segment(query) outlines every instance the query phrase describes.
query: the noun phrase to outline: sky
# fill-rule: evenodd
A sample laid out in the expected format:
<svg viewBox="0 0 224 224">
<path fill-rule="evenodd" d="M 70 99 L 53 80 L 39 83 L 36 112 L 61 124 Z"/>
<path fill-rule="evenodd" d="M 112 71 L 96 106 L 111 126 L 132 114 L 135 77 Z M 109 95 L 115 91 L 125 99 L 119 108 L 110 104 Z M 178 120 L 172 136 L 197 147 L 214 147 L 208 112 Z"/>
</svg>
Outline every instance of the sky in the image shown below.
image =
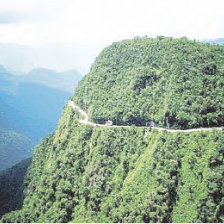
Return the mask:
<svg viewBox="0 0 224 224">
<path fill-rule="evenodd" d="M 36 67 L 44 67 L 61 71 L 63 70 L 74 69 L 78 70 L 84 74 L 88 72 L 90 67 L 94 60 L 103 48 L 116 41 L 133 38 L 137 36 L 144 36 L 155 37 L 161 35 L 165 36 L 180 37 L 186 36 L 190 39 L 195 39 L 199 40 L 220 38 L 224 38 L 224 0 L 0 0 L 0 64 L 2 64 L 10 69 L 24 72 Z"/>
</svg>

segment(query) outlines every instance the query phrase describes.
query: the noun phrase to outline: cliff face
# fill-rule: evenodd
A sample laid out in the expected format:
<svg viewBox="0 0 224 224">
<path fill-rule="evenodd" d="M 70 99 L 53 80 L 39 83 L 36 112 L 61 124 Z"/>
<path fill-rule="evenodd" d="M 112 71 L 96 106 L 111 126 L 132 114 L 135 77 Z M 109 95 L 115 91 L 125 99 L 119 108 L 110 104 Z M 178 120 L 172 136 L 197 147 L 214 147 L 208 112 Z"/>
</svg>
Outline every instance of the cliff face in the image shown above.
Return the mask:
<svg viewBox="0 0 224 224">
<path fill-rule="evenodd" d="M 132 126 L 128 127 L 95 127 L 78 123 L 81 115 L 72 108 L 66 105 L 58 127 L 54 133 L 44 139 L 36 149 L 30 168 L 24 182 L 25 188 L 25 197 L 22 209 L 2 216 L 2 222 L 224 222 L 224 194 L 223 190 L 224 160 L 224 131 L 197 132 L 191 133 L 171 133 Z M 94 117 L 101 109 L 101 105 L 95 109 L 95 105 L 99 95 L 91 95 L 96 93 L 102 94 L 106 89 L 109 91 L 107 84 L 109 81 L 98 83 L 93 92 L 88 90 L 90 84 L 94 79 L 93 70 L 102 69 L 100 79 L 104 76 L 105 67 L 98 67 L 96 63 L 90 72 L 80 84 L 74 99 L 80 106 L 88 108 L 88 112 Z M 115 72 L 122 65 L 118 63 L 114 65 Z M 111 99 L 118 103 L 115 95 L 111 95 Z M 125 80 L 116 79 L 117 85 Z M 106 94 L 103 102 L 108 102 Z M 130 95 L 130 103 L 135 99 Z M 127 103 L 120 98 L 122 105 Z M 133 105 L 137 105 L 141 102 L 137 101 Z M 125 85 L 122 89 L 129 89 Z M 130 42 L 135 45 L 136 41 Z M 112 53 L 111 57 L 116 58 Z"/>
</svg>

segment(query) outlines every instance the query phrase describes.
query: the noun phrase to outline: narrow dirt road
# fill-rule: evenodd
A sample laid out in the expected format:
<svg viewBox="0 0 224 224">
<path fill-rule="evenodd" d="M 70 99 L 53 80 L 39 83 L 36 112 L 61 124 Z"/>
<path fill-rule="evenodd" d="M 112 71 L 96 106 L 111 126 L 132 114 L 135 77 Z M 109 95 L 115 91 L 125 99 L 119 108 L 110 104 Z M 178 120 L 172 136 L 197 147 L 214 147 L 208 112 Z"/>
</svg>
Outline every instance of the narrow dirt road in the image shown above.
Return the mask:
<svg viewBox="0 0 224 224">
<path fill-rule="evenodd" d="M 99 124 L 91 122 L 89 120 L 88 114 L 79 107 L 80 106 L 75 105 L 73 101 L 68 101 L 68 106 L 69 106 L 76 110 L 81 114 L 83 115 L 84 119 L 78 121 L 82 124 L 90 125 L 93 126 L 97 126 L 111 128 L 119 128 L 123 127 L 125 128 L 129 128 L 132 126 L 116 125 L 108 126 L 104 124 Z M 194 132 L 207 131 L 218 130 L 222 130 L 222 127 L 204 128 L 198 128 L 183 130 L 176 129 L 172 129 L 157 127 L 150 127 L 152 128 L 150 129 L 155 129 L 161 131 L 165 131 L 173 133 L 182 132 Z M 146 126 L 135 126 L 138 128 L 151 128 L 147 126 Z"/>
</svg>

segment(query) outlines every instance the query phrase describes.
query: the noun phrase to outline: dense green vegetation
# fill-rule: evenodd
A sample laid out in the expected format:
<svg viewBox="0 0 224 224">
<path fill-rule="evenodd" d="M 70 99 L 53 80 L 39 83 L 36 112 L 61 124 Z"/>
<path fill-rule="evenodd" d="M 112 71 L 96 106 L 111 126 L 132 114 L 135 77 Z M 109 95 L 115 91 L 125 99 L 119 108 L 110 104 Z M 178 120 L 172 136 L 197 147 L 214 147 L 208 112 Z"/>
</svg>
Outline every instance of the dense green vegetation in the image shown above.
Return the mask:
<svg viewBox="0 0 224 224">
<path fill-rule="evenodd" d="M 191 133 L 172 133 L 153 131 L 135 127 L 127 128 L 115 128 L 95 127 L 79 124 L 75 113 L 71 108 L 67 107 L 55 133 L 43 140 L 36 150 L 31 166 L 25 179 L 25 197 L 22 210 L 12 212 L 2 217 L 2 222 L 130 222 L 224 222 L 224 194 L 223 189 L 224 161 L 224 133 L 220 131 Z"/>
<path fill-rule="evenodd" d="M 23 179 L 26 173 L 27 169 L 31 162 L 31 158 L 24 160 L 9 169 L 0 172 L 0 217 L 4 214 L 11 211 L 19 209 L 22 207 L 23 195 L 24 186 L 23 183 Z"/>
<path fill-rule="evenodd" d="M 0 128 L 0 170 L 3 170 L 12 166 L 20 161 L 24 159 L 32 156 L 33 152 L 33 148 L 34 146 L 31 140 L 27 137 L 23 135 L 13 131 L 5 130 Z"/>
<path fill-rule="evenodd" d="M 203 126 L 220 126 L 224 124 L 224 47 L 210 45 L 188 40 L 186 38 L 176 39 L 160 37 L 156 39 L 146 38 L 140 38 L 114 43 L 109 47 L 103 50 L 92 67 L 90 73 L 84 77 L 77 89 L 77 93 L 74 98 L 75 102 L 88 112 L 93 121 L 104 122 L 109 118 L 118 124 L 128 124 L 145 125 L 146 122 L 153 121 L 160 126 L 168 126 L 176 128 L 189 128 Z"/>
<path fill-rule="evenodd" d="M 47 137 L 36 147 L 33 159 L 24 181 L 24 199 L 22 209 L 3 215 L 1 222 L 108 222 L 112 223 L 117 222 L 224 222 L 224 130 L 214 130 L 209 132 L 173 133 L 130 125 L 130 127 L 98 127 L 79 124 L 80 115 L 72 107 L 66 106 L 63 115 L 55 132 Z M 140 125 L 153 120 L 157 125 L 184 128 L 203 126 L 222 126 L 224 122 L 223 112 L 224 102 L 223 92 L 224 76 L 224 47 L 207 45 L 185 39 L 159 38 L 155 39 L 141 38 L 116 43 L 102 52 L 91 69 L 90 73 L 81 81 L 73 100 L 90 114 L 92 119 L 99 122 L 103 122 L 109 118 L 118 124 L 133 124 Z"/>
</svg>

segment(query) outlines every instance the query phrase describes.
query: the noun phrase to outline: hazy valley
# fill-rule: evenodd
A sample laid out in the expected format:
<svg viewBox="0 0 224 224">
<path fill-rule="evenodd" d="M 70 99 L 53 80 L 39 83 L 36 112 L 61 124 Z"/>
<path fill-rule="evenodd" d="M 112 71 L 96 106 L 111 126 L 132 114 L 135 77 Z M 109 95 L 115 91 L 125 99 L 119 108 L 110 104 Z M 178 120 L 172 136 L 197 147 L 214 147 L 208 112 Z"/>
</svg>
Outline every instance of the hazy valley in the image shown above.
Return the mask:
<svg viewBox="0 0 224 224">
<path fill-rule="evenodd" d="M 39 143 L 40 139 L 53 132 L 57 125 L 64 105 L 74 90 L 81 76 L 80 74 L 70 71 L 68 73 L 62 74 L 56 72 L 43 69 L 37 69 L 26 75 L 17 76 L 12 74 L 2 67 L 0 69 L 0 136 L 1 140 L 0 145 L 0 152 L 1 170 L 7 168 L 8 168 L 21 160 L 30 157 L 33 153 L 33 148 L 35 144 Z M 63 77 L 67 75 L 67 79 Z M 69 87 L 73 84 L 73 88 Z"/>
</svg>

